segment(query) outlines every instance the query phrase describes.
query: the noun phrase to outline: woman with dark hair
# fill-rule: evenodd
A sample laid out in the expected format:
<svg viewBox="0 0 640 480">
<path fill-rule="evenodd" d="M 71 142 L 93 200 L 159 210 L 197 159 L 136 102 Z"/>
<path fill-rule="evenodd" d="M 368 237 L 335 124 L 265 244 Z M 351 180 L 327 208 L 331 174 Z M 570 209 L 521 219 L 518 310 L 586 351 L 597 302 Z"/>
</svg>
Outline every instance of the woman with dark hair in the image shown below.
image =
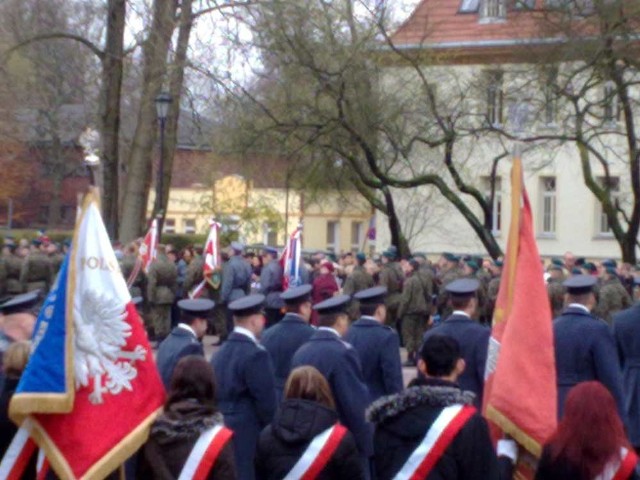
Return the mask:
<svg viewBox="0 0 640 480">
<path fill-rule="evenodd" d="M 276 414 L 272 423 L 262 431 L 258 443 L 255 462 L 257 480 L 305 479 L 341 479 L 356 480 L 365 478 L 364 471 L 353 436 L 349 431 L 339 424 L 334 399 L 327 381 L 318 370 L 310 366 L 303 366 L 292 370 L 285 386 L 284 400 Z"/>
<path fill-rule="evenodd" d="M 192 478 L 196 472 L 207 472 L 204 478 L 225 480 L 237 478 L 231 439 L 232 432 L 223 426 L 223 419 L 215 404 L 215 385 L 213 367 L 201 356 L 188 356 L 181 359 L 176 366 L 172 376 L 168 397 L 163 414 L 157 418 L 152 426 L 149 439 L 143 448 L 139 458 L 137 478 L 161 479 Z"/>
<path fill-rule="evenodd" d="M 635 480 L 640 478 L 635 472 L 638 458 L 628 441 L 613 396 L 600 382 L 590 381 L 578 384 L 569 391 L 566 399 L 563 417 L 556 432 L 545 445 L 536 474 L 536 480 L 598 480 L 603 479 Z"/>
</svg>

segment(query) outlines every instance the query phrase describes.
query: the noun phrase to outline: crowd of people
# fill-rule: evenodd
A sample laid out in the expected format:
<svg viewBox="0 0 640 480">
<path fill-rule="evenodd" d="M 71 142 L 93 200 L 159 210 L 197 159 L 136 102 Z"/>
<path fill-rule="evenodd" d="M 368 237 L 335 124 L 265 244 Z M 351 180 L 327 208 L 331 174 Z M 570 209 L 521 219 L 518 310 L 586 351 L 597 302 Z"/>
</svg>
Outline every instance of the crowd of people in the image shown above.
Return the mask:
<svg viewBox="0 0 640 480">
<path fill-rule="evenodd" d="M 138 245 L 114 246 L 124 277 L 130 280 L 131 295 L 137 298 L 150 337 L 157 342 L 156 362 L 168 395 L 164 412 L 152 425 L 149 440 L 127 466 L 132 478 L 183 478 L 192 466 L 195 448 L 204 441 L 216 446 L 209 458 L 208 479 L 358 478 L 509 479 L 521 452 L 512 439 L 491 439 L 487 421 L 480 415 L 492 316 L 500 284 L 502 261 L 444 253 L 433 263 L 420 252 L 403 259 L 393 246 L 374 258 L 359 253 L 334 256 L 324 251 L 305 256 L 298 277 L 285 279 L 277 248 L 263 247 L 251 251 L 235 241 L 224 252 L 220 271 L 205 277 L 202 253 L 190 247 L 179 251 L 163 244 L 148 271 L 134 275 Z M 631 304 L 640 282 L 634 267 L 608 260 L 592 263 L 568 253 L 561 259 L 553 258 L 544 270 L 553 319 L 558 395 L 558 429 L 543 448 L 536 479 L 636 478 L 636 449 L 640 448 L 640 306 Z M 1 304 L 0 351 L 4 353 L 1 424 L 5 433 L 7 403 L 26 360 L 23 354 L 31 333 L 39 300 L 52 281 L 53 266 L 47 284 L 28 273 L 51 256 L 44 241 L 17 255 L 20 246 L 5 246 L 2 262 L 6 271 L 3 293 L 12 297 Z M 21 257 L 19 287 L 9 290 L 8 264 Z M 207 362 L 202 342 L 207 332 L 216 334 L 219 348 Z M 413 377 L 407 387 L 403 380 L 402 345 Z M 196 299 L 188 295 L 203 284 Z"/>
</svg>

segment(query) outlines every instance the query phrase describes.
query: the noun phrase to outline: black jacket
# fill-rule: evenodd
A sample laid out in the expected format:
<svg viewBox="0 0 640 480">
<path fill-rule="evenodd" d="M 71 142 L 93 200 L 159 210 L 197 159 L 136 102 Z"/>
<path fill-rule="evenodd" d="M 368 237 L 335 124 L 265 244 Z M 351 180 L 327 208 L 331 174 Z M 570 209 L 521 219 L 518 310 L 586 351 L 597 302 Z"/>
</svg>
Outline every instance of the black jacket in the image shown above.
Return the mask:
<svg viewBox="0 0 640 480">
<path fill-rule="evenodd" d="M 256 479 L 261 480 L 278 480 L 284 478 L 300 458 L 313 438 L 333 425 L 339 420 L 336 412 L 315 402 L 297 399 L 290 399 L 283 402 L 277 412 L 272 423 L 261 432 L 257 448 L 255 464 L 256 468 Z M 335 479 L 356 480 L 365 478 L 362 465 L 353 435 L 347 432 L 330 460 L 318 476 L 318 480 L 328 479 Z"/>
<path fill-rule="evenodd" d="M 377 479 L 384 480 L 393 479 L 420 443 L 443 408 L 457 404 L 473 405 L 474 396 L 471 392 L 463 391 L 455 384 L 435 379 L 415 379 L 409 388 L 398 394 L 382 398 L 371 405 L 367 412 L 367 416 L 376 426 L 374 438 L 374 466 Z M 510 461 L 506 459 L 499 465 L 489 435 L 487 423 L 477 412 L 467 422 L 458 433 L 436 464 L 427 478 L 431 480 L 489 480 L 512 477 Z"/>
</svg>

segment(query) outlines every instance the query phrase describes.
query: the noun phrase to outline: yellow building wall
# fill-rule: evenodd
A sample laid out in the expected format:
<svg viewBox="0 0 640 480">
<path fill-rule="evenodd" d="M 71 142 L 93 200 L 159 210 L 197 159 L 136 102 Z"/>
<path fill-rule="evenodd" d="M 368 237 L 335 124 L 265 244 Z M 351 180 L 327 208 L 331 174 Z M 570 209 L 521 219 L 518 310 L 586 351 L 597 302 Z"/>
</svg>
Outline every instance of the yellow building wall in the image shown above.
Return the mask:
<svg viewBox="0 0 640 480">
<path fill-rule="evenodd" d="M 301 220 L 303 225 L 303 248 L 307 250 L 332 250 L 338 253 L 362 249 L 371 216 L 369 204 L 355 193 L 347 196 L 329 193 L 318 199 L 308 200 L 299 192 L 282 188 L 253 188 L 252 183 L 236 174 L 218 180 L 211 188 L 199 186 L 191 188 L 170 188 L 164 231 L 182 234 L 191 233 L 190 229 L 195 225 L 195 233 L 203 234 L 208 231 L 209 219 L 217 212 L 220 218 L 237 218 L 240 239 L 248 244 L 258 244 L 269 243 L 281 247 Z M 147 212 L 151 216 L 156 194 L 152 191 L 149 197 Z M 273 226 L 271 236 L 267 231 Z"/>
</svg>

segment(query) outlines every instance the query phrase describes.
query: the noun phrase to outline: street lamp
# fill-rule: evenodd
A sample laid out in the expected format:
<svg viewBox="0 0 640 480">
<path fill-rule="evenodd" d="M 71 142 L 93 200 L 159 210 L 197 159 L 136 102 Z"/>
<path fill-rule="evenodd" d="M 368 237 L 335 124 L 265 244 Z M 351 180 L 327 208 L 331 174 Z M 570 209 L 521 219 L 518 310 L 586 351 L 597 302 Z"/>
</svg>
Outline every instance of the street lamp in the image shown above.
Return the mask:
<svg viewBox="0 0 640 480">
<path fill-rule="evenodd" d="M 158 228 L 158 238 L 162 234 L 164 215 L 162 215 L 163 183 L 164 161 L 164 149 L 165 127 L 166 121 L 168 114 L 169 107 L 173 100 L 170 94 L 166 92 L 162 92 L 155 99 L 156 112 L 160 127 L 160 149 L 158 175 L 157 186 L 156 190 L 155 215 L 160 217 Z"/>
</svg>

